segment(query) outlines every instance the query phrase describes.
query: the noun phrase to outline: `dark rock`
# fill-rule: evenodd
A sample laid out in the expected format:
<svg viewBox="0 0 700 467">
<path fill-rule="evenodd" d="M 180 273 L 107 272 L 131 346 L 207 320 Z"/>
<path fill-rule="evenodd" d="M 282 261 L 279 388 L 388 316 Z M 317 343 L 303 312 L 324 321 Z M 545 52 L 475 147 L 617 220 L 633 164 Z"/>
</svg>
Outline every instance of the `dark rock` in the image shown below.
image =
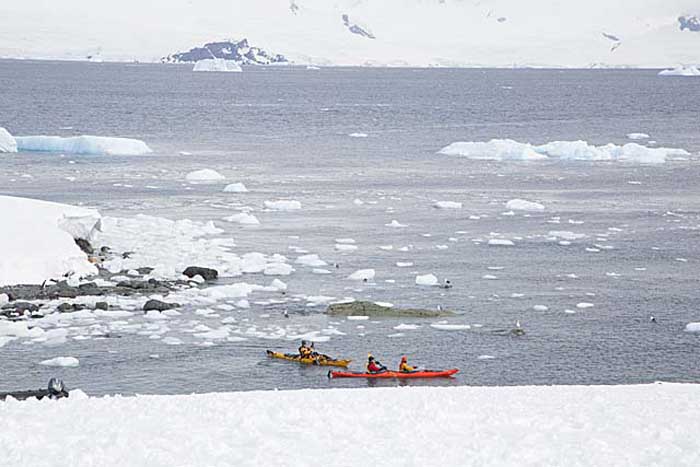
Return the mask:
<svg viewBox="0 0 700 467">
<path fill-rule="evenodd" d="M 61 313 L 75 312 L 76 311 L 82 310 L 86 308 L 86 306 L 82 304 L 61 303 L 57 308 L 57 311 Z"/>
<path fill-rule="evenodd" d="M 155 268 L 147 267 L 140 267 L 142 268 L 137 268 L 136 270 L 139 274 L 144 275 L 150 274 L 154 269 Z"/>
<path fill-rule="evenodd" d="M 283 55 L 270 53 L 258 47 L 250 45 L 246 38 L 239 41 L 227 41 L 206 43 L 203 47 L 195 47 L 186 52 L 176 53 L 162 58 L 161 62 L 178 63 L 191 63 L 206 59 L 217 58 L 236 61 L 240 64 L 249 65 L 265 65 L 273 63 L 288 63 L 288 61 Z"/>
<path fill-rule="evenodd" d="M 355 34 L 371 39 L 377 38 L 369 31 L 356 24 L 351 23 L 348 15 L 343 13 L 342 19 L 344 26 L 346 26 L 351 33 Z"/>
<path fill-rule="evenodd" d="M 79 247 L 82 251 L 89 255 L 95 254 L 94 253 L 94 249 L 88 240 L 80 238 L 76 239 L 74 239 L 75 242 Z"/>
<path fill-rule="evenodd" d="M 183 271 L 183 274 L 190 278 L 196 277 L 194 276 L 199 275 L 208 281 L 216 280 L 218 277 L 218 271 L 213 269 L 201 267 L 194 266 L 190 266 Z"/>
<path fill-rule="evenodd" d="M 109 306 L 107 302 L 97 302 L 95 305 L 95 309 L 98 310 L 105 310 L 105 311 L 109 309 Z"/>
<path fill-rule="evenodd" d="M 144 312 L 147 312 L 153 310 L 160 311 L 160 312 L 175 308 L 182 306 L 177 303 L 170 303 L 159 301 L 160 300 L 151 299 L 146 302 L 143 308 Z"/>
<path fill-rule="evenodd" d="M 686 29 L 692 32 L 700 32 L 700 17 L 696 16 L 681 16 L 678 18 L 680 30 L 682 31 Z"/>
<path fill-rule="evenodd" d="M 131 257 L 134 253 L 135 252 L 126 252 L 122 253 L 122 259 L 127 259 Z"/>
<path fill-rule="evenodd" d="M 102 246 L 100 249 L 100 254 L 105 255 L 109 254 L 111 251 L 111 249 L 107 246 Z"/>
</svg>

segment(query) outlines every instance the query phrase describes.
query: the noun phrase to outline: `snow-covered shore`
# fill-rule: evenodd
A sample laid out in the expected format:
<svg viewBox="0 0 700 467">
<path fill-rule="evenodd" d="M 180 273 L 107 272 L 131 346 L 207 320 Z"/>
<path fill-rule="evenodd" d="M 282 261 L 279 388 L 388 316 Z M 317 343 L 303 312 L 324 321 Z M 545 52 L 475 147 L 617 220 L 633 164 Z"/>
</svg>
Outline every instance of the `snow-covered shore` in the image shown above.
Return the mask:
<svg viewBox="0 0 700 467">
<path fill-rule="evenodd" d="M 700 385 L 674 384 L 624 386 L 426 387 L 245 392 L 195 395 L 88 398 L 76 392 L 68 399 L 0 403 L 0 419 L 5 427 L 0 432 L 0 459 L 15 467 L 59 465 L 103 466 L 223 466 L 262 465 L 489 466 L 559 465 L 577 466 L 630 465 L 682 466 L 700 465 L 697 441 L 700 419 L 696 401 L 700 395 Z"/>
</svg>

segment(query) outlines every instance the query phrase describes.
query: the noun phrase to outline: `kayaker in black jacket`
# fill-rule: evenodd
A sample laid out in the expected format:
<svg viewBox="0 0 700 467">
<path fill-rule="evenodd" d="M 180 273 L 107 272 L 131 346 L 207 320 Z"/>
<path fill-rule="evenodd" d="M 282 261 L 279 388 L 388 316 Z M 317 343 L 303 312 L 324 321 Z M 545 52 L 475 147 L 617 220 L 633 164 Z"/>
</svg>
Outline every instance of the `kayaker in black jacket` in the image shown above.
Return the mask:
<svg viewBox="0 0 700 467">
<path fill-rule="evenodd" d="M 307 341 L 303 340 L 302 339 L 301 345 L 298 350 L 300 358 L 311 358 L 313 352 L 312 348 L 308 346 Z"/>
</svg>

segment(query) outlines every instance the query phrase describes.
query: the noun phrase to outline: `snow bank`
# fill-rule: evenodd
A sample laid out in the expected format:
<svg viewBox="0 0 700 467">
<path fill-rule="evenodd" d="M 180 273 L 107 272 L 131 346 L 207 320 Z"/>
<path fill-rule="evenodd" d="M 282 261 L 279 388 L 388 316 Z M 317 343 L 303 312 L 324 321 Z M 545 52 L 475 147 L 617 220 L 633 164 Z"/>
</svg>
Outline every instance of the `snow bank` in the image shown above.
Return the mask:
<svg viewBox="0 0 700 467">
<path fill-rule="evenodd" d="M 506 208 L 512 210 L 535 211 L 541 211 L 545 209 L 545 206 L 539 203 L 529 201 L 521 199 L 512 199 L 506 203 Z"/>
<path fill-rule="evenodd" d="M 302 205 L 299 201 L 291 200 L 277 200 L 273 201 L 264 201 L 264 207 L 271 210 L 286 211 L 297 210 L 301 209 Z"/>
<path fill-rule="evenodd" d="M 193 183 L 211 183 L 220 181 L 225 180 L 225 177 L 216 171 L 212 169 L 202 169 L 195 171 L 189 172 L 185 177 L 188 182 Z"/>
<path fill-rule="evenodd" d="M 213 58 L 209 59 L 205 59 L 197 61 L 194 66 L 192 71 L 199 72 L 242 72 L 242 68 L 236 61 L 217 58 Z"/>
<path fill-rule="evenodd" d="M 17 284 L 41 284 L 45 279 L 60 278 L 67 274 L 74 274 L 84 276 L 98 273 L 96 268 L 87 261 L 87 257 L 73 241 L 76 236 L 88 239 L 92 236 L 94 230 L 99 229 L 101 223 L 99 213 L 93 210 L 66 205 L 30 199 L 5 196 L 0 196 L 0 213 L 2 213 L 2 227 L 0 231 L 0 285 Z"/>
<path fill-rule="evenodd" d="M 470 466 L 574 465 L 579 466 L 640 465 L 700 465 L 700 452 L 695 448 L 700 427 L 700 386 L 685 383 L 621 386 L 438 387 L 373 388 L 284 391 L 259 391 L 186 395 L 89 398 L 77 390 L 68 399 L 0 402 L 0 419 L 4 420 L 0 437 L 0 456 L 15 467 L 83 464 L 105 466 L 162 466 L 185 465 L 270 466 L 277 465 Z M 298 428 L 300 420 L 313 420 L 314 436 Z M 409 417 L 401 407 L 416 408 Z M 367 440 L 372 440 L 372 449 L 367 449 Z M 311 405 L 299 401 L 317 401 Z"/>
<path fill-rule="evenodd" d="M 658 74 L 660 76 L 681 76 L 685 77 L 700 76 L 700 69 L 695 66 L 684 66 L 680 65 L 672 69 L 661 70 Z"/>
<path fill-rule="evenodd" d="M 245 193 L 249 191 L 245 186 L 243 183 L 234 183 L 226 186 L 223 190 L 223 192 L 234 193 Z"/>
<path fill-rule="evenodd" d="M 18 152 L 58 152 L 68 154 L 101 155 L 144 155 L 152 152 L 145 142 L 135 139 L 84 135 L 73 137 L 45 136 L 20 136 L 16 138 Z"/>
<path fill-rule="evenodd" d="M 644 163 L 662 163 L 666 161 L 667 157 L 675 155 L 689 155 L 686 150 L 674 148 L 650 148 L 634 143 L 628 143 L 622 146 L 616 145 L 611 143 L 603 146 L 595 146 L 583 141 L 556 141 L 537 146 L 508 139 L 493 139 L 487 142 L 459 142 L 453 143 L 441 149 L 438 153 L 447 155 L 464 157 L 475 160 L 516 161 L 557 160 L 600 161 L 614 161 Z"/>
<path fill-rule="evenodd" d="M 12 153 L 17 152 L 17 143 L 14 137 L 4 128 L 0 126 L 0 153 Z"/>
</svg>

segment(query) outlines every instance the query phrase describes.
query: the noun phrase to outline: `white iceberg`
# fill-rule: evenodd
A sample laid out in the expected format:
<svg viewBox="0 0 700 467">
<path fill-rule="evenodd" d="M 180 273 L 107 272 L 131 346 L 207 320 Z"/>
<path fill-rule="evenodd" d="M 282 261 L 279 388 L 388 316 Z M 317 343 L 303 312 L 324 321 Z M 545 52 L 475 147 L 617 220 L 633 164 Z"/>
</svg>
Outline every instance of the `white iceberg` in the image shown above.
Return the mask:
<svg viewBox="0 0 700 467">
<path fill-rule="evenodd" d="M 433 204 L 434 208 L 441 209 L 461 209 L 462 207 L 462 203 L 460 202 L 446 201 L 438 201 Z"/>
<path fill-rule="evenodd" d="M 700 76 L 700 69 L 696 66 L 685 66 L 681 65 L 671 69 L 667 69 L 663 70 L 658 73 L 659 76 L 676 76 L 689 77 Z"/>
<path fill-rule="evenodd" d="M 674 148 L 650 148 L 634 143 L 628 143 L 622 146 L 616 145 L 611 143 L 603 146 L 597 146 L 591 145 L 585 141 L 555 141 L 537 146 L 527 143 L 522 143 L 507 139 L 494 139 L 487 142 L 460 142 L 454 143 L 440 150 L 440 154 L 459 156 L 477 160 L 515 161 L 556 160 L 598 161 L 612 161 L 646 163 L 664 163 L 669 156 L 678 155 L 689 155 L 686 150 Z"/>
<path fill-rule="evenodd" d="M 17 152 L 17 143 L 14 137 L 4 128 L 0 126 L 0 153 L 12 153 Z"/>
<path fill-rule="evenodd" d="M 67 275 L 86 276 L 98 273 L 95 266 L 88 262 L 87 256 L 75 243 L 74 233 L 80 234 L 79 238 L 89 239 L 100 224 L 100 214 L 93 210 L 66 205 L 30 199 L 5 196 L 0 196 L 0 212 L 3 218 L 3 225 L 0 229 L 0 285 L 25 284 L 39 284 L 48 279 L 59 279 Z"/>
<path fill-rule="evenodd" d="M 316 254 L 310 254 L 306 255 L 300 256 L 295 260 L 295 263 L 311 267 L 319 267 L 326 266 L 327 262 L 323 260 Z"/>
<path fill-rule="evenodd" d="M 242 72 L 242 68 L 236 61 L 217 58 L 213 58 L 209 59 L 205 59 L 197 61 L 194 66 L 192 71 L 199 72 Z"/>
<path fill-rule="evenodd" d="M 185 178 L 188 182 L 193 183 L 211 183 L 220 181 L 225 180 L 225 177 L 216 171 L 212 169 L 200 169 L 202 170 L 193 171 L 188 173 Z"/>
<path fill-rule="evenodd" d="M 638 132 L 636 133 L 631 133 L 627 134 L 627 138 L 633 140 L 638 140 L 649 139 L 650 137 L 651 136 L 645 133 Z"/>
<path fill-rule="evenodd" d="M 245 193 L 249 191 L 243 183 L 234 183 L 226 186 L 223 190 L 223 192 L 232 193 Z"/>
<path fill-rule="evenodd" d="M 541 211 L 545 209 L 545 206 L 539 203 L 534 202 L 521 199 L 512 199 L 506 203 L 506 208 L 511 210 L 534 211 Z"/>
<path fill-rule="evenodd" d="M 40 362 L 40 364 L 45 366 L 60 367 L 79 367 L 79 360 L 74 357 L 56 357 L 56 358 L 45 360 Z"/>
<path fill-rule="evenodd" d="M 271 210 L 284 211 L 299 210 L 303 207 L 299 201 L 291 200 L 276 200 L 274 201 L 264 201 L 264 207 Z"/>
<path fill-rule="evenodd" d="M 241 213 L 235 214 L 231 216 L 225 217 L 224 220 L 229 222 L 236 223 L 244 225 L 259 225 L 260 221 L 253 215 L 248 213 L 243 212 Z"/>
<path fill-rule="evenodd" d="M 514 242 L 510 240 L 506 239 L 491 239 L 487 242 L 489 246 L 514 246 Z"/>
<path fill-rule="evenodd" d="M 435 275 L 431 274 L 427 274 L 423 275 L 417 275 L 415 279 L 416 285 L 427 286 L 437 286 L 439 283 L 438 279 Z"/>
<path fill-rule="evenodd" d="M 112 155 L 133 156 L 153 153 L 146 143 L 138 139 L 84 135 L 72 137 L 46 136 L 21 136 L 15 137 L 18 152 L 58 152 L 66 154 L 97 155 Z"/>
<path fill-rule="evenodd" d="M 358 281 L 366 281 L 374 279 L 375 275 L 375 269 L 361 269 L 363 270 L 358 270 L 351 274 L 347 279 Z"/>
<path fill-rule="evenodd" d="M 691 322 L 686 325 L 685 330 L 687 332 L 696 333 L 700 333 L 700 322 Z"/>
</svg>

